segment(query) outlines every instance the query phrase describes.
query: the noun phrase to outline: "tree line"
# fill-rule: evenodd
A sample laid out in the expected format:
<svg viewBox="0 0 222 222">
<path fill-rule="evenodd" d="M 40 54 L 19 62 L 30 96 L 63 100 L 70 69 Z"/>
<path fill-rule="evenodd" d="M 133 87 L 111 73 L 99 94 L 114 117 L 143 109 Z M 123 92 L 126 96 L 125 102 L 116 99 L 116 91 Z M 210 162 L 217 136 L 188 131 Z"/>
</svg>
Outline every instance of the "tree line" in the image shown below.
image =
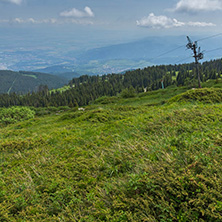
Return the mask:
<svg viewBox="0 0 222 222">
<path fill-rule="evenodd" d="M 128 71 L 124 74 L 112 74 L 92 76 L 84 75 L 78 78 L 73 78 L 69 83 L 70 89 L 63 92 L 55 91 L 50 91 L 46 85 L 39 86 L 39 90 L 36 92 L 28 93 L 24 95 L 20 95 L 15 93 L 7 94 L 0 94 L 0 107 L 21 106 L 46 107 L 51 106 L 65 106 L 74 107 L 87 105 L 96 99 L 103 96 L 115 96 L 126 89 L 133 88 L 137 93 L 144 92 L 145 87 L 147 91 L 162 89 L 162 81 L 165 88 L 172 85 L 195 87 L 197 76 L 196 66 L 193 62 L 189 64 L 171 65 L 164 65 L 148 67 L 141 69 L 137 69 L 132 71 Z M 201 80 L 203 82 L 209 79 L 215 79 L 220 78 L 222 70 L 222 59 L 202 63 L 199 68 L 200 72 Z"/>
</svg>

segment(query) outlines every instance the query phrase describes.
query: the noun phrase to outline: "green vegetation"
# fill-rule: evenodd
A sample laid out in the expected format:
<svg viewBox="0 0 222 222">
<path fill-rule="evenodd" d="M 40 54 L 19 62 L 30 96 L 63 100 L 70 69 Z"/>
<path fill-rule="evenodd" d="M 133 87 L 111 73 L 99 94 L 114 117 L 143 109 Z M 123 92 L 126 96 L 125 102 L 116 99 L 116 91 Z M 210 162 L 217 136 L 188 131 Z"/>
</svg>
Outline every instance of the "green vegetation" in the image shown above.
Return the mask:
<svg viewBox="0 0 222 222">
<path fill-rule="evenodd" d="M 22 94 L 38 90 L 38 86 L 41 85 L 47 85 L 49 89 L 62 87 L 62 86 L 68 82 L 65 79 L 55 76 L 48 74 L 39 73 L 33 72 L 26 72 L 24 71 L 16 72 L 4 70 L 0 70 L 0 93 L 14 93 L 14 92 L 18 93 L 22 93 Z"/>
<path fill-rule="evenodd" d="M 201 89 L 196 89 L 190 90 L 182 94 L 176 96 L 169 100 L 169 103 L 176 102 L 194 102 L 211 103 L 218 103 L 222 102 L 222 89 L 218 89 L 210 88 L 208 89 L 205 88 Z"/>
<path fill-rule="evenodd" d="M 211 80 L 210 79 L 208 80 L 202 84 L 203 87 L 214 88 L 221 88 L 222 86 L 222 80 L 221 79 Z"/>
<path fill-rule="evenodd" d="M 37 92 L 29 93 L 22 96 L 11 93 L 11 94 L 0 95 L 0 107 L 9 107 L 14 105 L 21 106 L 46 107 L 53 106 L 57 107 L 62 106 L 76 107 L 88 105 L 100 97 L 109 96 L 118 96 L 119 94 L 126 98 L 135 96 L 139 93 L 146 91 L 154 91 L 162 88 L 162 82 L 165 88 L 168 87 L 182 86 L 190 88 L 194 88 L 198 87 L 196 65 L 193 63 L 190 64 L 176 65 L 168 65 L 154 66 L 125 72 L 124 74 L 112 74 L 92 76 L 84 75 L 77 78 L 73 78 L 69 83 L 69 84 L 57 90 L 48 91 L 47 83 L 43 84 L 37 86 Z M 211 83 L 211 87 L 221 87 L 222 59 L 212 61 L 203 63 L 200 67 L 200 77 L 203 84 L 207 88 Z M 14 81 L 9 89 L 11 91 L 19 80 L 15 75 Z M 25 74 L 30 75 L 38 75 L 35 73 L 19 72 L 23 75 Z M 33 78 L 27 77 L 28 79 L 33 81 Z M 38 77 L 36 80 L 36 85 L 37 83 Z"/>
<path fill-rule="evenodd" d="M 136 96 L 136 92 L 134 88 L 132 87 L 130 87 L 125 89 L 121 92 L 121 96 L 124 98 L 131 98 Z"/>
<path fill-rule="evenodd" d="M 221 163 L 222 155 L 222 104 L 221 89 L 200 89 L 186 91 L 187 87 L 170 87 L 166 89 L 138 94 L 133 97 L 129 96 L 101 97 L 83 110 L 65 107 L 61 108 L 35 108 L 37 115 L 34 119 L 26 120 L 0 128 L 0 221 L 24 222 L 33 221 L 115 221 L 173 221 L 184 222 L 197 221 L 218 222 L 222 221 L 222 167 Z"/>
<path fill-rule="evenodd" d="M 37 76 L 35 75 L 23 74 L 21 75 L 23 76 L 27 76 L 32 78 L 37 79 Z"/>
<path fill-rule="evenodd" d="M 1 108 L 0 111 L 0 125 L 6 125 L 29 119 L 34 118 L 36 112 L 27 107 L 11 107 L 9 108 Z"/>
<path fill-rule="evenodd" d="M 50 90 L 50 92 L 57 93 L 55 92 L 60 92 L 61 93 L 70 89 L 71 87 L 68 85 L 66 85 L 60 88 Z"/>
</svg>

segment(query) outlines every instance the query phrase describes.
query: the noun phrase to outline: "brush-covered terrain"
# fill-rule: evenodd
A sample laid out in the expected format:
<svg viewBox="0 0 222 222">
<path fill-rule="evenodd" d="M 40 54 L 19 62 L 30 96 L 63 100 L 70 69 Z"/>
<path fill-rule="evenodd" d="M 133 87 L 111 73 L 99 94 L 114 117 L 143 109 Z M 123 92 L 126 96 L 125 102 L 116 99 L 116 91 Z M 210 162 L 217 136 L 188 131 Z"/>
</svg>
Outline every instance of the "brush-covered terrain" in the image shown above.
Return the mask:
<svg viewBox="0 0 222 222">
<path fill-rule="evenodd" d="M 4 109 L 1 109 L 0 154 L 0 221 L 20 222 L 37 221 L 116 221 L 154 221 L 177 221 L 184 222 L 197 221 L 222 222 L 222 90 L 211 88 L 188 90 L 184 87 L 170 87 L 166 89 L 139 94 L 132 98 L 114 97 L 102 97 L 84 109 L 70 108 L 29 108 L 25 111 L 29 116 L 25 115 L 13 122 L 4 121 Z M 13 117 L 13 107 L 10 115 L 9 119 Z M 33 110 L 36 116 L 33 119 Z"/>
</svg>

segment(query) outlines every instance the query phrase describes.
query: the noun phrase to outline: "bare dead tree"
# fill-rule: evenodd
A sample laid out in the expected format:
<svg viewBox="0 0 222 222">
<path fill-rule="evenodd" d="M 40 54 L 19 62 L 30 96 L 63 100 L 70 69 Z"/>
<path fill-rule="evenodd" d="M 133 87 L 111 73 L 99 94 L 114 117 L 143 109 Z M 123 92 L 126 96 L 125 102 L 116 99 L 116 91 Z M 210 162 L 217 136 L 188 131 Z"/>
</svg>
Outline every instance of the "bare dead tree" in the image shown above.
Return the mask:
<svg viewBox="0 0 222 222">
<path fill-rule="evenodd" d="M 195 63 L 197 68 L 198 82 L 199 88 L 201 88 L 201 83 L 199 69 L 199 60 L 203 59 L 203 52 L 201 52 L 200 47 L 198 49 L 197 41 L 196 41 L 192 43 L 191 39 L 190 39 L 187 35 L 188 43 L 186 46 L 187 48 L 192 50 L 193 52 L 193 56 L 195 59 Z"/>
</svg>

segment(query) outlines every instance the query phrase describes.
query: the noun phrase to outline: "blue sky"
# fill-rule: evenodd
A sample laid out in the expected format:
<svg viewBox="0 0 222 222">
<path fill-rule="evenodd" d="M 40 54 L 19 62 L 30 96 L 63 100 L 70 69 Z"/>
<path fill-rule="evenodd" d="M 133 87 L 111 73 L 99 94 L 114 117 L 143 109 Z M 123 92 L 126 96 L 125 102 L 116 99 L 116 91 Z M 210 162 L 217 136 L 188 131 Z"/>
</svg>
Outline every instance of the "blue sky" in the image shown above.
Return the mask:
<svg viewBox="0 0 222 222">
<path fill-rule="evenodd" d="M 87 31 L 91 32 L 94 30 L 105 31 L 125 31 L 129 33 L 133 36 L 133 33 L 137 32 L 136 36 L 155 35 L 164 35 L 190 32 L 203 33 L 221 32 L 222 28 L 221 23 L 222 0 L 154 0 L 75 0 L 0 0 L 0 27 L 7 27 L 11 29 L 21 28 L 38 30 L 51 29 L 58 32 L 65 29 L 82 32 Z"/>
<path fill-rule="evenodd" d="M 57 47 L 57 50 L 65 50 L 70 47 L 74 50 L 80 50 L 123 42 L 127 42 L 138 39 L 150 36 L 181 35 L 201 36 L 203 35 L 208 36 L 222 32 L 222 0 L 142 0 L 0 0 L 0 49 L 4 51 L 16 48 L 38 48 Z"/>
</svg>

